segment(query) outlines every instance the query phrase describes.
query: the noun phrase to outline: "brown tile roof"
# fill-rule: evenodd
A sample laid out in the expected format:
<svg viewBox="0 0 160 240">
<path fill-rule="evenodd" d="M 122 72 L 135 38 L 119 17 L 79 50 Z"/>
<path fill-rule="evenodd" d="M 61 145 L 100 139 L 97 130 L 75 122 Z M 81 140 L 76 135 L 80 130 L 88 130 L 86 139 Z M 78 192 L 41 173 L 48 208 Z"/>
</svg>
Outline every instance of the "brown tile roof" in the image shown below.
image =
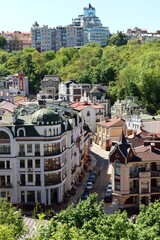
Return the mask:
<svg viewBox="0 0 160 240">
<path fill-rule="evenodd" d="M 142 161 L 149 161 L 160 160 L 160 151 L 155 151 L 157 152 L 151 151 L 151 150 L 150 146 L 141 146 L 143 147 L 138 147 L 134 149 L 136 153 L 136 155 L 140 158 L 141 158 Z"/>
<path fill-rule="evenodd" d="M 109 127 L 107 128 L 112 127 L 116 127 L 125 126 L 126 124 L 125 120 L 124 120 L 120 118 L 116 119 L 118 118 L 113 118 L 107 121 L 102 121 L 97 123 L 97 125 L 104 126 L 105 127 Z"/>
</svg>

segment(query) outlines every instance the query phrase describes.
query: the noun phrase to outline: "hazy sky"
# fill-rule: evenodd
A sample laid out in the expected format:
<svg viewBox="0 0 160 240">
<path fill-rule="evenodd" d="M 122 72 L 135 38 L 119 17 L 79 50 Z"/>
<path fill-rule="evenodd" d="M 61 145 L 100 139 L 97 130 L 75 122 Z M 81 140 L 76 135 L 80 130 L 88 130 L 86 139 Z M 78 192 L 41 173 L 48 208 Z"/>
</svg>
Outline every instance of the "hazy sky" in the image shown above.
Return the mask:
<svg viewBox="0 0 160 240">
<path fill-rule="evenodd" d="M 160 0 L 108 0 L 65 0 L 3 0 L 0 5 L 0 32 L 5 31 L 30 31 L 31 27 L 36 20 L 40 26 L 47 25 L 50 27 L 55 27 L 59 25 L 66 26 L 72 22 L 72 18 L 76 18 L 78 15 L 83 14 L 83 8 L 88 6 L 89 2 L 96 10 L 96 16 L 99 17 L 103 25 L 109 27 L 111 33 L 117 32 L 117 30 L 121 31 L 125 31 L 129 28 L 134 28 L 135 26 L 141 28 L 145 28 L 149 31 L 153 32 L 160 29 Z"/>
</svg>

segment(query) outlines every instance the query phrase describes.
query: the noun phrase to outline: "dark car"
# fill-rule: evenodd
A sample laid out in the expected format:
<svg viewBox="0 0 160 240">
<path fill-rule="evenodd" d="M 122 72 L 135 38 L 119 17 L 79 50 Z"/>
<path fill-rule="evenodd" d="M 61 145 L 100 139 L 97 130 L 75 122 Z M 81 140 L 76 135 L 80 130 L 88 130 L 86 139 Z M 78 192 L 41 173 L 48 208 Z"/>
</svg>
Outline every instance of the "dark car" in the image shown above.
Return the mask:
<svg viewBox="0 0 160 240">
<path fill-rule="evenodd" d="M 95 183 L 95 177 L 96 176 L 92 175 L 90 176 L 88 181 L 94 183 Z"/>
<path fill-rule="evenodd" d="M 111 192 L 106 192 L 105 196 L 104 197 L 104 202 L 112 202 L 113 197 Z"/>
</svg>

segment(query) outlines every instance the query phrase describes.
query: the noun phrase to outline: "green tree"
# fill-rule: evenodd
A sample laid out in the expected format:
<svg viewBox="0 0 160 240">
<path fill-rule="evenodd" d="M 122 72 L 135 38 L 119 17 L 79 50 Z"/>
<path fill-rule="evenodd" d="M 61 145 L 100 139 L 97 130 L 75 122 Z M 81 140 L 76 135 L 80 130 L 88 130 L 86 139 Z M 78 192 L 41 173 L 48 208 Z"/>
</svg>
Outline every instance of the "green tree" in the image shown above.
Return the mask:
<svg viewBox="0 0 160 240">
<path fill-rule="evenodd" d="M 19 237 L 25 233 L 23 219 L 21 215 L 21 211 L 18 210 L 9 203 L 4 198 L 0 198 L 0 230 L 1 228 L 0 235 L 0 239 L 18 239 Z M 7 233 L 9 237 L 5 238 L 5 236 Z M 6 233 L 3 233 L 3 230 L 6 230 Z"/>
<path fill-rule="evenodd" d="M 7 41 L 6 38 L 2 37 L 4 36 L 0 34 L 0 49 L 5 49 L 3 48 L 7 45 Z"/>
<path fill-rule="evenodd" d="M 119 46 L 126 45 L 128 40 L 128 39 L 127 35 L 123 33 L 120 31 L 120 32 L 118 31 L 117 33 L 112 35 L 111 37 L 107 39 L 107 44 L 110 45 L 114 45 Z"/>
</svg>

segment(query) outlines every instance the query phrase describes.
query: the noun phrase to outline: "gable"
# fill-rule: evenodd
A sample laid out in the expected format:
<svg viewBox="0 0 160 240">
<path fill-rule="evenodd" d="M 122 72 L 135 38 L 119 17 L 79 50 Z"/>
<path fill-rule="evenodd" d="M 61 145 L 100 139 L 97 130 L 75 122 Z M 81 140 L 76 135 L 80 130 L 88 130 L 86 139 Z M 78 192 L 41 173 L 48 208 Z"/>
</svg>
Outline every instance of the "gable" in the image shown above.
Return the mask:
<svg viewBox="0 0 160 240">
<path fill-rule="evenodd" d="M 120 150 L 118 146 L 119 145 L 115 146 L 115 149 L 110 153 L 109 158 L 110 162 L 114 163 L 116 159 L 117 160 L 118 160 L 122 163 L 120 164 L 125 164 L 126 163 L 126 159 Z"/>
</svg>

